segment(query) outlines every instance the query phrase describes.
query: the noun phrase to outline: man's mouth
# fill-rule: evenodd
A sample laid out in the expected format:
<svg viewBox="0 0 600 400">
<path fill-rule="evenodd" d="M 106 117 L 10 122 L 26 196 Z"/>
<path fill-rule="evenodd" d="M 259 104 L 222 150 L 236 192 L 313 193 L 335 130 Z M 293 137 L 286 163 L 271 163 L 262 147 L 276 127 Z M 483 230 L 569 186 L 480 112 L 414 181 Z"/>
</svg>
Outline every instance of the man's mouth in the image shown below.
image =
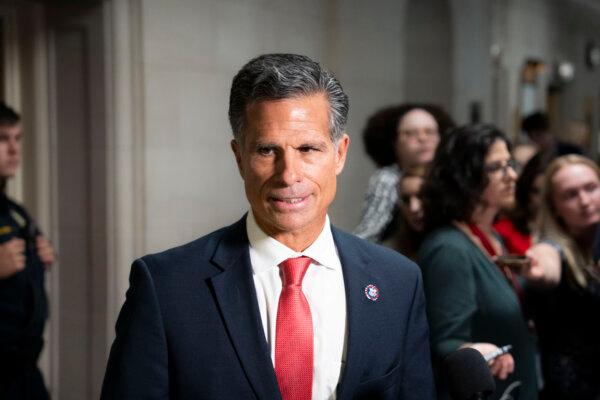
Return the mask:
<svg viewBox="0 0 600 400">
<path fill-rule="evenodd" d="M 278 208 L 285 209 L 293 209 L 297 208 L 301 206 L 305 203 L 309 196 L 305 196 L 303 197 L 270 197 L 269 200 L 271 202 Z"/>
<path fill-rule="evenodd" d="M 276 201 L 282 201 L 287 203 L 294 204 L 299 202 L 303 200 L 305 198 L 298 197 L 300 198 L 296 198 L 280 199 L 276 199 Z"/>
</svg>

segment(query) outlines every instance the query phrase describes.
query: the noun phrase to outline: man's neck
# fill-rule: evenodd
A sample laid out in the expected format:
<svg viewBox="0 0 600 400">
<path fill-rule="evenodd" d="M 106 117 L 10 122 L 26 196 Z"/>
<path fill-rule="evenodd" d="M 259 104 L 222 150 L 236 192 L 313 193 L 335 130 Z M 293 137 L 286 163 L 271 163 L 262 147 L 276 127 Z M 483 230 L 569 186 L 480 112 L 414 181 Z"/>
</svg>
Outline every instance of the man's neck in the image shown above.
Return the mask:
<svg viewBox="0 0 600 400">
<path fill-rule="evenodd" d="M 312 245 L 317 239 L 323 230 L 323 229 L 327 220 L 326 214 L 319 223 L 313 223 L 308 226 L 292 231 L 278 231 L 268 227 L 264 224 L 254 215 L 254 218 L 258 226 L 265 234 L 281 243 L 291 249 L 297 252 L 301 252 Z"/>
<path fill-rule="evenodd" d="M 293 233 L 285 233 L 277 235 L 268 235 L 293 250 L 297 252 L 302 252 L 313 244 L 319 235 L 314 236 L 312 235 L 309 237 L 303 234 L 299 234 L 297 235 Z"/>
</svg>

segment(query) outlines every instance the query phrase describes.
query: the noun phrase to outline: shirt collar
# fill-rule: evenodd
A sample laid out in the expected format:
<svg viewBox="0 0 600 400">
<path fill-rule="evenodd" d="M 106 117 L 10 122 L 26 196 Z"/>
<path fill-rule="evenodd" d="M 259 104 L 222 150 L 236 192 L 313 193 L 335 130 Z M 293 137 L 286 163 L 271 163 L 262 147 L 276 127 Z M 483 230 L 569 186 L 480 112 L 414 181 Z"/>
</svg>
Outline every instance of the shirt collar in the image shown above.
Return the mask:
<svg viewBox="0 0 600 400">
<path fill-rule="evenodd" d="M 337 269 L 341 270 L 341 265 L 333 237 L 329 218 L 327 214 L 323 229 L 317 238 L 308 248 L 301 252 L 296 252 L 265 233 L 262 230 L 258 225 L 253 214 L 252 209 L 247 214 L 246 226 L 249 243 L 258 261 L 257 265 L 252 265 L 253 273 L 257 274 L 278 266 L 282 262 L 287 259 L 303 256 L 307 256 L 314 260 L 316 264 L 321 265 L 329 269 Z"/>
</svg>

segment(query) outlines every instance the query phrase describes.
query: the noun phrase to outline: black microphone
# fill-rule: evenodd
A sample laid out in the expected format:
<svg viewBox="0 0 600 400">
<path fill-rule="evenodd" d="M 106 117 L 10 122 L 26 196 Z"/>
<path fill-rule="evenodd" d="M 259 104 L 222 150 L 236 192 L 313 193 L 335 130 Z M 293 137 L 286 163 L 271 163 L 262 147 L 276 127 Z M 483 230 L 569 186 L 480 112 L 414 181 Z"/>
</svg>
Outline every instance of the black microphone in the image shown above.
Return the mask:
<svg viewBox="0 0 600 400">
<path fill-rule="evenodd" d="M 480 400 L 485 399 L 495 391 L 495 382 L 488 365 L 481 353 L 475 349 L 469 348 L 463 348 L 452 353 L 445 358 L 442 365 L 442 372 L 446 380 L 451 398 L 454 400 Z"/>
</svg>

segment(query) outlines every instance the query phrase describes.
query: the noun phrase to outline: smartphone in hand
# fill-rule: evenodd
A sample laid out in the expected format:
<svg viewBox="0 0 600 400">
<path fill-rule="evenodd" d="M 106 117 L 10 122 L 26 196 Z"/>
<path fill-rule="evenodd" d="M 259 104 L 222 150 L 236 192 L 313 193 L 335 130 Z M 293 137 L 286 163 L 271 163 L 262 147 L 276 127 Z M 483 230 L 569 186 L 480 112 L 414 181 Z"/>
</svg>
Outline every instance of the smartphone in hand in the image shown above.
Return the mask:
<svg viewBox="0 0 600 400">
<path fill-rule="evenodd" d="M 518 272 L 523 268 L 527 266 L 531 263 L 531 259 L 524 255 L 510 254 L 512 255 L 501 255 L 496 258 L 496 264 L 501 267 L 507 267 L 516 272 Z"/>
</svg>

